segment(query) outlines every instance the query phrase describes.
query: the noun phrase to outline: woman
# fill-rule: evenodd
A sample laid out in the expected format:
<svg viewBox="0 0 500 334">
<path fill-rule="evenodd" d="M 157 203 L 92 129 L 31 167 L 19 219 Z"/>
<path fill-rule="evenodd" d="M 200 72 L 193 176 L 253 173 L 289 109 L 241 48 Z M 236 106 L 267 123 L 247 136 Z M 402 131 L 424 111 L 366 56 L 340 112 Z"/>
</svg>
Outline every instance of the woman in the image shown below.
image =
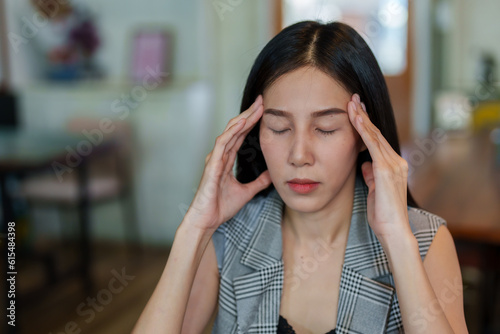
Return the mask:
<svg viewBox="0 0 500 334">
<path fill-rule="evenodd" d="M 345 24 L 333 22 L 328 25 L 306 20 L 286 28 L 266 45 L 255 61 L 245 88 L 240 115 L 230 120 L 225 130 L 216 140 L 214 150 L 208 154 L 199 188 L 177 232 L 166 267 L 158 285 L 136 326 L 136 333 L 201 333 L 216 311 L 214 333 L 394 333 L 467 333 L 463 311 L 461 276 L 453 241 L 442 219 L 417 208 L 407 189 L 407 163 L 400 155 L 393 113 L 384 79 L 372 53 L 359 34 Z M 238 155 L 236 178 L 231 170 Z"/>
</svg>

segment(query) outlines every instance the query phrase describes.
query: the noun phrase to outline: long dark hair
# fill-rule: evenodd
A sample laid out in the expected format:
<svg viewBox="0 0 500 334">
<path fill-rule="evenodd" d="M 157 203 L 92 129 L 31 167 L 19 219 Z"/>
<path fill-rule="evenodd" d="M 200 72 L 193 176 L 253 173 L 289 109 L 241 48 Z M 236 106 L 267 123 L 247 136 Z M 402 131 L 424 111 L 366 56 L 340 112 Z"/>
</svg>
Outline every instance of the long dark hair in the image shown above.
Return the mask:
<svg viewBox="0 0 500 334">
<path fill-rule="evenodd" d="M 255 99 L 261 93 L 281 76 L 296 69 L 306 66 L 312 66 L 328 74 L 338 82 L 351 94 L 358 93 L 365 105 L 370 118 L 395 151 L 400 155 L 400 150 L 393 110 L 385 80 L 376 59 L 366 42 L 354 29 L 347 25 L 339 22 L 333 22 L 325 24 L 313 21 L 302 21 L 287 27 L 274 37 L 263 49 L 255 60 L 247 80 L 242 99 L 240 113 L 249 108 Z M 260 146 L 259 137 L 260 119 L 253 129 L 248 133 L 237 154 L 236 179 L 242 183 L 247 183 L 256 179 L 267 167 Z M 356 165 L 358 176 L 363 162 L 372 161 L 369 152 L 365 150 L 359 154 Z M 408 189 L 407 197 L 408 205 L 418 207 Z M 275 187 L 272 183 L 268 188 L 261 191 L 256 196 L 265 195 Z"/>
</svg>

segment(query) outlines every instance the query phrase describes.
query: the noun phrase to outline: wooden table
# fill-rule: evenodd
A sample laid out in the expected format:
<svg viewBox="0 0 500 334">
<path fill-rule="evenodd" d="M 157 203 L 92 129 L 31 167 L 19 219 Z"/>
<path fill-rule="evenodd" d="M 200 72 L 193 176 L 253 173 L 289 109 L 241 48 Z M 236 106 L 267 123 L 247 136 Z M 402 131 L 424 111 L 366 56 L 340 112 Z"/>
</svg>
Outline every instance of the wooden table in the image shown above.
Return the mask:
<svg viewBox="0 0 500 334">
<path fill-rule="evenodd" d="M 500 245 L 500 165 L 497 159 L 497 149 L 486 134 L 469 137 L 454 137 L 449 136 L 440 143 L 435 143 L 435 149 L 431 150 L 432 141 L 425 142 L 429 149 L 422 149 L 422 143 L 403 146 L 403 156 L 410 164 L 409 177 L 409 188 L 418 204 L 424 209 L 436 214 L 447 220 L 450 231 L 455 239 L 489 243 Z M 424 157 L 423 161 L 416 158 Z"/>
<path fill-rule="evenodd" d="M 491 141 L 488 132 L 466 137 L 453 137 L 449 135 L 438 140 L 429 138 L 415 141 L 411 144 L 403 145 L 402 154 L 409 164 L 409 188 L 420 207 L 445 219 L 456 244 L 459 261 L 462 266 L 473 266 L 481 270 L 483 279 L 480 283 L 481 325 L 481 329 L 485 331 L 492 320 L 494 305 L 499 302 L 495 297 L 500 283 L 500 148 Z"/>
</svg>

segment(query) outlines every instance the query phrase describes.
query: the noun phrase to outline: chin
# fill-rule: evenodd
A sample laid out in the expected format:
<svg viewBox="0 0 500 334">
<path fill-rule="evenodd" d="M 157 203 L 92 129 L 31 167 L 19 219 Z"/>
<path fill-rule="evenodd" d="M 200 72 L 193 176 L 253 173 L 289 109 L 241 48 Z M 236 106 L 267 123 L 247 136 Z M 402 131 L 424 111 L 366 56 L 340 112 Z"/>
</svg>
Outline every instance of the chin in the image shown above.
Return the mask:
<svg viewBox="0 0 500 334">
<path fill-rule="evenodd" d="M 323 205 L 322 201 L 323 197 L 320 192 L 315 193 L 311 193 L 306 195 L 294 193 L 293 191 L 288 188 L 276 188 L 286 206 L 295 211 L 307 213 L 317 212 Z"/>
</svg>

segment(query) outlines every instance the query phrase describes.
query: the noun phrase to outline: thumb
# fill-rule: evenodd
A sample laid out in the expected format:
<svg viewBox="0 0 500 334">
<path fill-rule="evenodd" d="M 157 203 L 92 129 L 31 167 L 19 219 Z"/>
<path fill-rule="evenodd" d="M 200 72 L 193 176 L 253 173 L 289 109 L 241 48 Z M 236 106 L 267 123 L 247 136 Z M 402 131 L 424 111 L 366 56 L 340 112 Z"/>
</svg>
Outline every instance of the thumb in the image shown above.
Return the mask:
<svg viewBox="0 0 500 334">
<path fill-rule="evenodd" d="M 247 185 L 251 191 L 251 193 L 255 194 L 262 190 L 266 188 L 271 184 L 271 180 L 269 170 L 266 170 L 260 174 L 255 180 L 247 184 Z"/>
<path fill-rule="evenodd" d="M 369 189 L 371 189 L 373 185 L 374 181 L 374 176 L 373 172 L 372 163 L 367 161 L 368 162 L 363 163 L 361 167 L 362 172 L 365 182 Z"/>
</svg>

